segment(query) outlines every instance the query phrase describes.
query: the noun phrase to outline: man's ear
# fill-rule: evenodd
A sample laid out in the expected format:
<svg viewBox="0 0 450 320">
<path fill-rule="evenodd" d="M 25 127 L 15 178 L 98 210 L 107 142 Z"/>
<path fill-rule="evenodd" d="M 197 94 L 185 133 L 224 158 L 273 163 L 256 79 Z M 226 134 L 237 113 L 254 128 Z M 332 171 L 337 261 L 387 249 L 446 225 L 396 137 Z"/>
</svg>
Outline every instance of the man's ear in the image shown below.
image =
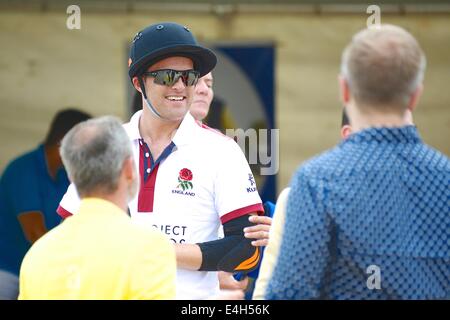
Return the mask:
<svg viewBox="0 0 450 320">
<path fill-rule="evenodd" d="M 346 105 L 349 103 L 350 99 L 350 91 L 347 80 L 341 75 L 338 76 L 338 77 L 340 96 L 341 100 L 344 105 Z"/>
<path fill-rule="evenodd" d="M 124 176 L 127 181 L 132 180 L 135 178 L 135 167 L 134 161 L 132 156 L 130 156 L 124 161 L 123 168 L 123 172 Z"/>
<path fill-rule="evenodd" d="M 342 125 L 341 132 L 341 137 L 342 139 L 346 139 L 352 132 L 352 129 L 350 125 L 344 125 L 343 127 Z"/>
<path fill-rule="evenodd" d="M 133 85 L 137 91 L 140 91 L 138 92 L 142 93 L 140 84 L 138 78 L 139 77 L 133 77 L 132 80 Z"/>
<path fill-rule="evenodd" d="M 414 111 L 422 94 L 423 90 L 424 87 L 422 83 L 421 84 L 417 86 L 417 87 L 414 91 L 410 97 L 408 104 L 408 107 L 407 107 L 410 112 Z"/>
</svg>

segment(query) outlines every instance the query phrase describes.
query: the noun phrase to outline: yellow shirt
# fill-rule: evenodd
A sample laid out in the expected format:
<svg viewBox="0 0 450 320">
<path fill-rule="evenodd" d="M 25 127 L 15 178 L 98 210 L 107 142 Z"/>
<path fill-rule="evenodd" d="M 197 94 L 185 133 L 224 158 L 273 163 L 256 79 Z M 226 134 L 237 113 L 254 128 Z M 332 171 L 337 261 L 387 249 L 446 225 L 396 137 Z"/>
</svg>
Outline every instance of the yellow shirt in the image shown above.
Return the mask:
<svg viewBox="0 0 450 320">
<path fill-rule="evenodd" d="M 171 299 L 175 297 L 176 261 L 174 247 L 164 235 L 158 231 L 133 224 L 125 212 L 110 202 L 96 198 L 87 198 L 82 200 L 78 213 L 47 233 L 33 245 L 24 258 L 20 274 L 20 299 Z"/>
</svg>

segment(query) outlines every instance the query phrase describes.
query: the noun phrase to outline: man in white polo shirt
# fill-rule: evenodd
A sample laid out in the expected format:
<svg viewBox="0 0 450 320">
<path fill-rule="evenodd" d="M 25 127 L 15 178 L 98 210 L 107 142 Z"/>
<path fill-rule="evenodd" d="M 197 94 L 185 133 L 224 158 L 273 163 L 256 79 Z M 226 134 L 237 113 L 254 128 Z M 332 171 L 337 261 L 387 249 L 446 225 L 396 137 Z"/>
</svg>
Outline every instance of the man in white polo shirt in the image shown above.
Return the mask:
<svg viewBox="0 0 450 320">
<path fill-rule="evenodd" d="M 161 23 L 147 27 L 135 36 L 130 52 L 129 75 L 134 86 L 142 95 L 143 109 L 135 114 L 124 126 L 133 144 L 134 155 L 140 174 L 140 189 L 138 195 L 129 204 L 130 216 L 138 223 L 152 224 L 168 236 L 174 242 L 177 259 L 177 299 L 202 299 L 218 293 L 219 285 L 216 273 L 207 271 L 250 271 L 258 266 L 260 258 L 260 249 L 251 245 L 251 239 L 244 238 L 243 229 L 251 224 L 248 219 L 249 215 L 264 213 L 250 168 L 239 146 L 231 139 L 213 130 L 201 127 L 188 112 L 194 92 L 194 86 L 200 77 L 211 71 L 216 63 L 216 57 L 211 51 L 198 45 L 189 29 L 174 23 Z M 78 209 L 79 200 L 74 186 L 70 186 L 58 209 L 58 213 L 64 217 L 74 214 Z M 218 231 L 222 223 L 225 237 L 218 240 Z"/>
</svg>

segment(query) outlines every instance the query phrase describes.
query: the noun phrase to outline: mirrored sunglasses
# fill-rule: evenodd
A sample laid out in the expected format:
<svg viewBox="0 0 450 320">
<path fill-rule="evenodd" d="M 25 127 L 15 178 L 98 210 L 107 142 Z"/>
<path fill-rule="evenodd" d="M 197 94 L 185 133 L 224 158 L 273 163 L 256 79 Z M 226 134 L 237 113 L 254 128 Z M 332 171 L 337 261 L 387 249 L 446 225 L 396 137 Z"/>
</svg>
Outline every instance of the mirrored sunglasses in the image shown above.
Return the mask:
<svg viewBox="0 0 450 320">
<path fill-rule="evenodd" d="M 161 85 L 172 86 L 181 78 L 185 86 L 192 86 L 198 83 L 199 76 L 199 72 L 194 70 L 188 70 L 180 71 L 169 69 L 163 69 L 159 70 L 144 72 L 144 75 L 154 77 L 154 82 Z"/>
</svg>

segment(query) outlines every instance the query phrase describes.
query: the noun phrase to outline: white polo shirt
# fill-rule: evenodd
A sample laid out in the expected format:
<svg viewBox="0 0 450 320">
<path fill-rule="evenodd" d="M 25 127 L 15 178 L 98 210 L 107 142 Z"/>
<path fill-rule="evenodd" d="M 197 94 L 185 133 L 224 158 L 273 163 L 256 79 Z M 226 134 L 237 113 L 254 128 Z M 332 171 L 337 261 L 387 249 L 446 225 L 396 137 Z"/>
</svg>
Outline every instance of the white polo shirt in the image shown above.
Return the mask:
<svg viewBox="0 0 450 320">
<path fill-rule="evenodd" d="M 262 213 L 264 210 L 250 168 L 242 151 L 234 140 L 212 129 L 200 124 L 188 113 L 181 123 L 170 145 L 163 152 L 159 159 L 153 159 L 150 151 L 140 135 L 138 125 L 142 111 L 138 111 L 124 127 L 132 143 L 134 155 L 141 179 L 139 192 L 129 204 L 130 215 L 135 222 L 154 226 L 163 232 L 175 243 L 199 243 L 218 239 L 220 224 L 252 212 Z M 219 289 L 217 272 L 202 272 L 177 269 L 177 299 L 204 299 L 216 294 Z M 64 196 L 57 211 L 63 217 L 67 217 L 77 212 L 80 201 L 73 183 Z"/>
</svg>

